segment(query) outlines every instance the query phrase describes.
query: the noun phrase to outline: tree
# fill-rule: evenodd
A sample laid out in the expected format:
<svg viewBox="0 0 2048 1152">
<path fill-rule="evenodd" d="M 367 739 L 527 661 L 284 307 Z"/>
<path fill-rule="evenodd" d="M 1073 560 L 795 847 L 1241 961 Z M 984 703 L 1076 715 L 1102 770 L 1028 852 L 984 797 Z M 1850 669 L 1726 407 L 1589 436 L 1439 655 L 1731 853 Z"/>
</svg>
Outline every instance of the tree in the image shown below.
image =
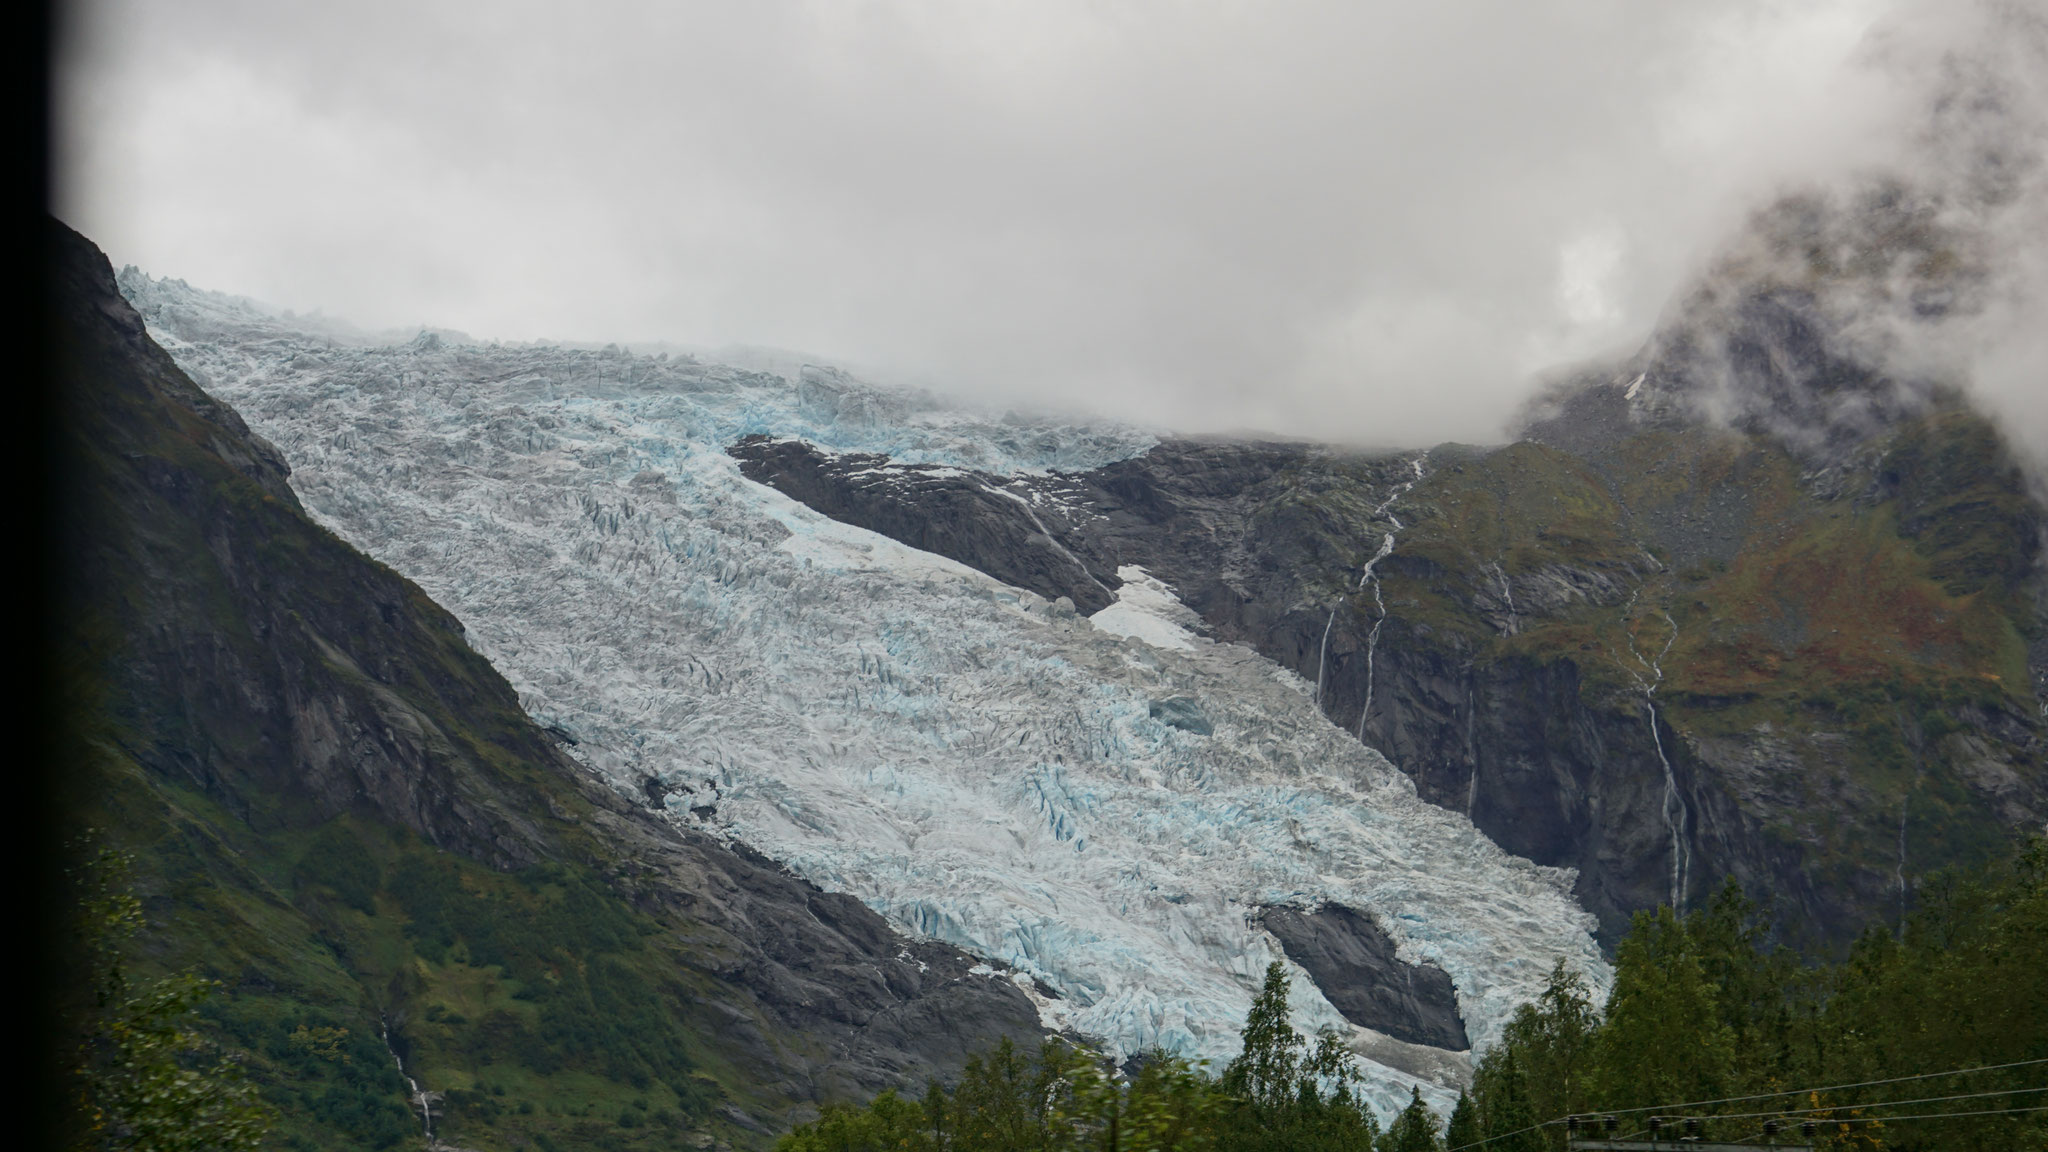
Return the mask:
<svg viewBox="0 0 2048 1152">
<path fill-rule="evenodd" d="M 1248 1013 L 1240 1055 L 1226 1067 L 1220 1087 L 1237 1105 L 1220 1123 L 1217 1146 L 1225 1152 L 1261 1152 L 1268 1149 L 1302 1152 L 1370 1147 L 1379 1134 L 1376 1118 L 1354 1087 L 1362 1080 L 1355 1058 L 1336 1033 L 1324 1032 L 1313 1046 L 1289 1023 L 1289 979 L 1283 965 L 1275 961 L 1267 969 L 1262 989 Z"/>
<path fill-rule="evenodd" d="M 1261 991 L 1250 1008 L 1242 1034 L 1241 1053 L 1227 1065 L 1221 1082 L 1225 1091 L 1263 1110 L 1283 1110 L 1293 1105 L 1301 1069 L 1300 1052 L 1306 1042 L 1288 1021 L 1290 980 L 1282 964 L 1275 962 L 1268 965 Z"/>
<path fill-rule="evenodd" d="M 1546 1147 L 1542 1132 L 1536 1129 L 1537 1118 L 1529 1102 L 1529 1092 L 1516 1045 L 1504 1042 L 1488 1052 L 1475 1072 L 1473 1090 L 1480 1129 L 1493 1152 L 1539 1152 Z"/>
<path fill-rule="evenodd" d="M 235 1152 L 259 1148 L 270 1127 L 271 1113 L 244 1078 L 239 1061 L 202 1038 L 190 1025 L 196 1009 L 219 985 L 188 972 L 137 985 L 129 977 L 123 957 L 143 923 L 141 903 L 125 886 L 131 863 L 126 854 L 103 849 L 80 870 L 77 921 L 92 972 L 91 1002 L 80 1025 L 82 1036 L 75 1066 L 84 1121 L 84 1148 L 144 1152 Z"/>
<path fill-rule="evenodd" d="M 900 1098 L 893 1090 L 881 1093 L 865 1109 L 829 1105 L 818 1120 L 798 1128 L 777 1145 L 779 1152 L 932 1152 L 940 1147 L 927 1126 L 926 1110 Z"/>
<path fill-rule="evenodd" d="M 1395 1119 L 1374 1145 L 1375 1152 L 1443 1152 L 1445 1145 L 1440 1135 L 1441 1122 L 1435 1114 L 1421 1099 L 1418 1088 L 1411 1087 L 1411 1102 Z"/>
<path fill-rule="evenodd" d="M 1059 1040 L 1050 1040 L 1041 1045 L 1035 1058 L 1024 1056 L 1007 1036 L 990 1053 L 969 1058 L 949 1108 L 952 1138 L 960 1148 L 986 1149 L 996 1152 L 1019 1152 L 1057 1147 L 1072 1096 L 1074 1076 L 1087 1064 L 1084 1054 Z"/>
<path fill-rule="evenodd" d="M 1618 1108 L 1726 1096 L 1735 1057 L 1733 1032 L 1723 1020 L 1720 1001 L 1704 970 L 1692 935 L 1666 906 L 1655 911 L 1638 913 L 1616 951 L 1614 988 L 1599 1036 L 1600 1077 L 1594 1092 L 1604 1106 Z"/>
<path fill-rule="evenodd" d="M 1461 1091 L 1446 1129 L 1445 1142 L 1448 1148 L 1453 1150 L 1479 1143 L 1484 1137 L 1477 1111 L 1468 1093 Z"/>
</svg>

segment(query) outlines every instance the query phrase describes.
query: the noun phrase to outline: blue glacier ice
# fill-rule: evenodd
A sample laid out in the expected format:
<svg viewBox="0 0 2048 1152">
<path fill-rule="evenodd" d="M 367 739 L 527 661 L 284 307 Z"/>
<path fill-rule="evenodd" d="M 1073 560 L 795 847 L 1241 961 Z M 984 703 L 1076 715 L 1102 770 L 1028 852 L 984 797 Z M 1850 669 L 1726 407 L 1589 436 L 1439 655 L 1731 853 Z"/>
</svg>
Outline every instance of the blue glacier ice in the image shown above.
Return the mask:
<svg viewBox="0 0 2048 1152">
<path fill-rule="evenodd" d="M 1561 958 L 1604 988 L 1609 978 L 1567 873 L 1506 854 L 1457 814 L 1421 802 L 1403 773 L 1319 714 L 1310 684 L 1247 649 L 1206 639 L 1166 586 L 1131 568 L 1120 601 L 1091 620 L 950 561 L 825 518 L 742 476 L 722 448 L 742 434 L 802 437 L 832 450 L 885 452 L 899 460 L 1002 472 L 1087 468 L 1141 453 L 1155 441 L 1144 429 L 977 414 L 826 373 L 798 380 L 610 349 L 470 343 L 436 334 L 383 343 L 125 270 L 121 284 L 176 360 L 285 453 L 306 509 L 339 535 L 413 579 L 456 615 L 535 718 L 573 734 L 581 761 L 629 796 L 652 774 L 671 786 L 669 817 L 751 845 L 822 887 L 855 895 L 907 933 L 940 938 L 992 961 L 988 979 L 1016 979 L 1048 1021 L 1127 1053 L 1157 1045 L 1219 1063 L 1234 1054 L 1237 1029 L 1278 944 L 1252 920 L 1262 905 L 1337 902 L 1373 912 L 1408 960 L 1436 963 L 1453 976 L 1470 1035 L 1482 1049 Z M 1365 1057 L 1375 1103 L 1391 1112 L 1415 1085 L 1440 1106 L 1454 1094 L 1464 1058 L 1431 1059 L 1344 1021 L 1296 969 L 1297 1024 L 1342 1029 Z M 1194 700 L 1213 730 L 1206 736 L 1153 717 L 1152 700 Z"/>
</svg>

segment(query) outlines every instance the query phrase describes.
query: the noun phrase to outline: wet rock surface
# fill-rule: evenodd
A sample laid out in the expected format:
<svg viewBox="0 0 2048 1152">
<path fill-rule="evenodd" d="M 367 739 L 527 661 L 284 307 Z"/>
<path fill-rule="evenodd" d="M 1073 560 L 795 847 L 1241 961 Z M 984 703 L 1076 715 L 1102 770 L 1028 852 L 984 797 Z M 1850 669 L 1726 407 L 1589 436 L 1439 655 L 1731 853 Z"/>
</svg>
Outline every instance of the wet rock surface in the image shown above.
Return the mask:
<svg viewBox="0 0 2048 1152">
<path fill-rule="evenodd" d="M 1432 965 L 1407 963 L 1398 958 L 1393 940 L 1368 916 L 1345 906 L 1332 904 L 1312 911 L 1277 906 L 1264 911 L 1259 920 L 1281 943 L 1288 957 L 1310 974 L 1326 998 L 1353 1023 L 1409 1043 L 1460 1052 L 1470 1047 L 1450 976 Z"/>
</svg>

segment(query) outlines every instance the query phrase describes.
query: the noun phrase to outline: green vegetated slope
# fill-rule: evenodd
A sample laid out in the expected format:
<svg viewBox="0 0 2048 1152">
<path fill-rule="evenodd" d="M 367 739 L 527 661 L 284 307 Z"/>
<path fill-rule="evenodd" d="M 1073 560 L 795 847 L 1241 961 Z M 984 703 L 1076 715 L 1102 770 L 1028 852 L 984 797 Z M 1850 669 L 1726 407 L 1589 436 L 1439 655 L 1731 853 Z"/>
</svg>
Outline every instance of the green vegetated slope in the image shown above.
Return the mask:
<svg viewBox="0 0 2048 1152">
<path fill-rule="evenodd" d="M 504 679 L 465 644 L 460 625 L 416 587 L 311 522 L 299 508 L 276 452 L 181 374 L 118 295 L 103 255 L 53 223 L 57 360 L 67 425 L 71 646 L 64 654 L 71 715 L 66 772 L 82 854 L 109 848 L 128 855 L 147 923 L 130 962 L 137 979 L 191 970 L 220 984 L 201 1009 L 205 1034 L 246 1057 L 247 1074 L 277 1113 L 276 1143 L 313 1150 L 419 1146 L 425 1135 L 411 1076 L 432 1106 L 434 1138 L 472 1149 L 756 1146 L 821 1103 L 947 1072 L 1000 1035 L 1036 1040 L 1036 1014 L 1008 982 L 972 976 L 970 957 L 898 937 L 858 902 L 817 891 L 760 858 L 673 828 L 596 784 L 524 716 Z M 95 1009 L 75 1002 L 82 1029 Z"/>
<path fill-rule="evenodd" d="M 1587 738 L 1561 729 L 1590 725 L 1604 750 L 1656 767 L 1645 702 L 1653 698 L 1685 811 L 1678 815 L 1688 858 L 1681 899 L 1698 897 L 1729 874 L 1788 898 L 1779 913 L 1823 937 L 1896 903 L 1909 879 L 1950 865 L 1983 863 L 2009 850 L 2014 837 L 2038 827 L 2048 772 L 2028 652 L 2043 628 L 2037 568 L 2043 519 L 2018 470 L 1986 419 L 1956 404 L 1903 421 L 1822 487 L 1776 445 L 1740 433 L 1703 427 L 1649 428 L 1627 438 L 1600 465 L 1530 441 L 1489 452 L 1447 452 L 1401 507 L 1411 526 L 1382 574 L 1392 613 L 1475 667 L 1477 681 L 1510 684 L 1562 678 L 1577 708 L 1535 719 L 1559 726 L 1552 747 Z M 1468 777 L 1434 781 L 1439 798 L 1454 804 L 1489 784 L 1484 763 L 1477 790 Z"/>
<path fill-rule="evenodd" d="M 195 790 L 164 786 L 105 747 L 93 781 L 107 800 L 91 817 L 106 839 L 133 852 L 149 921 L 142 972 L 198 971 L 225 986 L 201 1006 L 204 1033 L 248 1058 L 248 1074 L 277 1113 L 276 1143 L 293 1148 L 413 1148 L 424 1138 L 418 1104 L 397 1063 L 433 1093 L 435 1137 L 468 1147 L 668 1147 L 691 1134 L 749 1144 L 758 1139 L 714 1110 L 726 1102 L 772 1114 L 779 1101 L 763 1099 L 715 1042 L 722 1019 L 694 1001 L 720 992 L 674 948 L 670 924 L 635 911 L 593 868 L 540 863 L 506 875 L 442 850 L 391 824 L 340 816 L 307 835 L 259 835 Z"/>
</svg>

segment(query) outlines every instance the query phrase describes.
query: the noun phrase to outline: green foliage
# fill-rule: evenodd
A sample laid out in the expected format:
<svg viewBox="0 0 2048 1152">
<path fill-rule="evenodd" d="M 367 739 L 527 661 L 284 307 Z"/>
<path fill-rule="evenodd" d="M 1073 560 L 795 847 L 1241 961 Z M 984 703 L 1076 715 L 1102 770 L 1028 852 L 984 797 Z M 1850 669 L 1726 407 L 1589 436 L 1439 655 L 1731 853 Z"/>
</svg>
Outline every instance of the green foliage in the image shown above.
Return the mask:
<svg viewBox="0 0 2048 1152">
<path fill-rule="evenodd" d="M 132 907 L 143 945 L 132 952 L 154 978 L 196 971 L 216 989 L 189 1014 L 189 1032 L 240 1056 L 224 1071 L 274 1116 L 269 1145 L 299 1151 L 416 1147 L 423 1125 L 393 1052 L 424 1090 L 441 1094 L 434 1135 L 464 1147 L 536 1146 L 543 1134 L 565 1147 L 665 1148 L 698 1131 L 744 1148 L 769 1142 L 724 1120 L 717 1106 L 729 1101 L 757 1113 L 769 1111 L 734 1073 L 692 1007 L 707 993 L 652 922 L 586 865 L 555 862 L 507 874 L 462 859 L 389 827 L 346 816 L 306 831 L 253 829 L 177 783 L 147 775 L 125 758 L 106 759 L 97 815 L 134 853 L 141 901 Z"/>
<path fill-rule="evenodd" d="M 81 951 L 92 963 L 92 1007 L 78 1025 L 83 1038 L 75 1067 L 85 1122 L 83 1147 L 154 1152 L 255 1149 L 261 1147 L 274 1118 L 244 1077 L 239 1058 L 204 1039 L 193 1027 L 195 1011 L 219 985 L 188 971 L 141 983 L 131 980 L 123 954 L 143 924 L 141 901 L 126 887 L 133 861 L 123 853 L 102 849 L 80 870 L 77 921 L 84 939 Z"/>
<path fill-rule="evenodd" d="M 1321 1034 L 1313 1046 L 1288 1023 L 1289 977 L 1278 962 L 1268 966 L 1261 992 L 1248 1012 L 1240 1055 L 1226 1067 L 1219 1086 L 1223 1094 L 1237 1103 L 1229 1123 L 1219 1135 L 1218 1147 L 1231 1150 L 1330 1149 L 1368 1147 L 1379 1134 L 1376 1119 L 1352 1087 L 1361 1079 L 1354 1059 L 1335 1034 Z"/>
<path fill-rule="evenodd" d="M 1394 1120 L 1373 1146 L 1375 1152 L 1442 1152 L 1445 1146 L 1440 1134 L 1442 1122 L 1421 1100 L 1418 1089 L 1411 1089 L 1411 1102 Z"/>
<path fill-rule="evenodd" d="M 1666 909 L 1640 914 L 1617 950 L 1614 989 L 1603 1013 L 1595 1011 L 1579 978 L 1558 968 L 1538 1001 L 1519 1010 L 1500 1042 L 1480 1060 L 1471 1093 L 1451 1116 L 1451 1148 L 1486 1140 L 1489 1151 L 1564 1147 L 1558 1124 L 1514 1138 L 1508 1134 L 1572 1114 L 1618 1113 L 1635 1132 L 1655 1113 L 1701 1117 L 1709 1139 L 1742 1139 L 1762 1125 L 1757 1115 L 1717 1121 L 1715 1115 L 1782 1112 L 1823 1121 L 1824 1146 L 1906 1150 L 1985 1150 L 2048 1145 L 2048 1125 L 2036 1113 L 1883 1124 L 1885 1116 L 1994 1110 L 2038 1104 L 2035 1095 L 2012 1094 L 2048 1083 L 2048 1065 L 2000 1067 L 2048 1057 L 2048 842 L 2036 841 L 2018 860 L 1974 874 L 1944 873 L 1923 887 L 1920 909 L 1895 933 L 1874 925 L 1839 964 L 1810 966 L 1775 946 L 1754 904 L 1732 882 L 1705 906 L 1680 919 Z M 1981 1092 L 1970 1100 L 1887 1107 L 1887 1102 Z M 1903 1077 L 1930 1078 L 1819 1093 L 1817 1087 L 1888 1081 Z M 1755 1097 L 1718 1106 L 1676 1107 L 1730 1097 Z"/>
<path fill-rule="evenodd" d="M 1599 1065 L 1595 1091 L 1609 1107 L 1623 1108 L 1662 1102 L 1720 1097 L 1733 1082 L 1734 1039 L 1719 1010 L 1715 988 L 1708 979 L 1692 932 L 1667 908 L 1636 914 L 1631 932 L 1617 947 L 1615 984 L 1598 1037 Z"/>
<path fill-rule="evenodd" d="M 381 870 L 376 860 L 344 823 L 330 822 L 312 837 L 295 870 L 295 878 L 301 887 L 312 885 L 324 886 L 346 905 L 367 914 L 374 913 L 373 898 L 382 884 Z"/>
<path fill-rule="evenodd" d="M 1448 1148 L 1463 1148 L 1480 1142 L 1486 1135 L 1469 1093 L 1461 1091 L 1446 1127 L 1445 1142 Z"/>
<path fill-rule="evenodd" d="M 881 1093 L 865 1108 L 829 1106 L 819 1120 L 799 1128 L 776 1146 L 783 1152 L 882 1152 L 899 1149 L 917 1152 L 940 1149 L 943 1129 L 932 1120 L 926 1109 L 902 1099 L 892 1090 Z"/>
</svg>

